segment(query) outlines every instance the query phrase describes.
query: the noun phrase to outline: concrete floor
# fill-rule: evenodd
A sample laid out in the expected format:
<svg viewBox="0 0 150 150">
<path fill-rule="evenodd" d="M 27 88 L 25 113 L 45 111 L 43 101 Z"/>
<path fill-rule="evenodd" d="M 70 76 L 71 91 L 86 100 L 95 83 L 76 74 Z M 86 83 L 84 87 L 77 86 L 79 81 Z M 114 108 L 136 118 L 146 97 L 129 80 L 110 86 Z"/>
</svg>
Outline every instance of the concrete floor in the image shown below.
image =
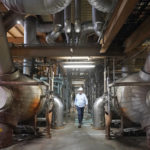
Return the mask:
<svg viewBox="0 0 150 150">
<path fill-rule="evenodd" d="M 76 124 L 72 121 L 68 121 L 64 128 L 63 129 L 55 130 L 52 131 L 52 139 L 49 139 L 45 137 L 40 138 L 20 143 L 4 149 L 5 150 L 148 150 L 146 147 L 145 137 L 119 137 L 118 139 L 106 140 L 105 137 L 105 133 L 104 131 L 96 130 L 92 129 L 91 125 L 85 119 L 83 127 L 80 129 L 78 129 Z"/>
</svg>

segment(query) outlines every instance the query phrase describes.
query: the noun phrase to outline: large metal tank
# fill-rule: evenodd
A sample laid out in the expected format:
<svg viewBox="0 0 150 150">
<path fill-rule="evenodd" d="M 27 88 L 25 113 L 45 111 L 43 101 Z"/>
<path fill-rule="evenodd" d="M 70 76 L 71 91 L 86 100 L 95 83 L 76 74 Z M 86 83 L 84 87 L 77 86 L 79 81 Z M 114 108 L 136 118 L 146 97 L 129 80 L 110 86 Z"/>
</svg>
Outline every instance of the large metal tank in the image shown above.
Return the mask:
<svg viewBox="0 0 150 150">
<path fill-rule="evenodd" d="M 44 104 L 46 99 L 40 97 L 44 94 L 41 86 L 34 86 L 21 85 L 17 86 L 7 86 L 3 87 L 3 86 L 0 87 L 0 91 L 1 95 L 0 100 L 2 103 L 0 106 L 0 148 L 3 147 L 8 146 L 12 144 L 12 135 L 13 127 L 17 125 L 18 122 L 30 119 L 31 118 L 38 112 L 43 108 Z M 12 81 L 23 82 L 35 82 L 35 81 L 25 76 L 21 75 L 17 75 L 17 78 L 14 80 Z M 19 74 L 19 73 L 20 72 L 16 73 Z"/>
</svg>

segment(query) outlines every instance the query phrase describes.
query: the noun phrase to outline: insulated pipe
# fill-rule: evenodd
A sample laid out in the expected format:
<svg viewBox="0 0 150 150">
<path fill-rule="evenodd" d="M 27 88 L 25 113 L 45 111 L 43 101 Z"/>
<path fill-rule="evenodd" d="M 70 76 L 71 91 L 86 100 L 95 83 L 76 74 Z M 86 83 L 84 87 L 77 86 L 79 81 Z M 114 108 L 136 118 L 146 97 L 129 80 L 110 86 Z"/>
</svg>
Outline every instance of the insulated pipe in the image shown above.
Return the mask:
<svg viewBox="0 0 150 150">
<path fill-rule="evenodd" d="M 93 24 L 91 22 L 87 22 L 83 24 L 82 23 L 81 29 L 82 33 L 81 31 L 79 43 L 80 45 L 85 44 L 87 43 L 87 39 L 89 34 L 95 33 Z"/>
<path fill-rule="evenodd" d="M 10 51 L 8 45 L 8 43 L 4 28 L 1 15 L 0 13 L 0 81 L 3 75 L 4 76 L 6 75 L 4 74 L 9 74 L 13 72 L 14 72 L 15 69 L 14 68 L 11 56 L 10 55 Z"/>
<path fill-rule="evenodd" d="M 64 109 L 64 107 L 62 102 L 61 99 L 57 98 L 59 97 L 54 96 L 54 114 L 53 112 L 54 117 L 53 115 L 54 119 L 53 126 L 56 128 L 61 128 L 63 125 L 63 117 L 64 113 L 63 115 Z"/>
<path fill-rule="evenodd" d="M 80 33 L 81 31 L 81 0 L 75 0 L 75 31 L 76 33 Z"/>
<path fill-rule="evenodd" d="M 63 25 L 63 19 L 64 19 L 63 15 L 64 15 L 63 11 L 60 12 L 54 15 L 54 22 L 53 20 L 54 27 L 53 31 L 46 36 L 46 42 L 49 44 L 54 44 L 56 39 L 59 37 L 62 31 Z"/>
<path fill-rule="evenodd" d="M 110 13 L 111 9 L 112 10 L 114 2 L 116 2 L 116 0 L 88 0 L 89 3 L 95 8 L 100 11 L 104 13 Z"/>
<path fill-rule="evenodd" d="M 26 18 L 24 22 L 24 44 L 27 45 L 37 45 L 38 43 L 36 36 L 36 26 L 37 22 L 36 17 L 32 16 L 30 16 Z M 32 59 L 24 59 L 23 62 L 23 74 L 30 76 L 31 76 L 32 69 L 33 63 L 32 64 Z"/>
<path fill-rule="evenodd" d="M 48 33 L 52 32 L 54 28 L 54 24 L 51 22 L 45 22 L 47 23 L 43 22 L 45 23 L 37 22 L 36 27 L 36 32 L 47 33 Z"/>
<path fill-rule="evenodd" d="M 150 73 L 150 53 L 149 53 L 146 60 L 143 70 L 144 72 L 149 73 Z"/>
<path fill-rule="evenodd" d="M 19 13 L 25 14 L 42 15 L 46 15 L 53 14 L 57 13 L 61 11 L 65 8 L 70 4 L 72 0 L 1 0 L 4 5 L 11 10 L 12 10 Z"/>
<path fill-rule="evenodd" d="M 94 102 L 93 109 L 93 128 L 98 129 L 104 129 L 105 125 L 105 117 L 104 104 L 105 106 L 104 96 L 103 96 L 99 98 Z"/>
<path fill-rule="evenodd" d="M 69 5 L 69 6 L 65 8 L 64 13 L 64 29 L 66 34 L 71 33 L 71 5 Z"/>
<path fill-rule="evenodd" d="M 104 18 L 102 13 L 94 8 L 93 6 L 92 9 L 92 20 L 95 32 L 97 35 L 97 36 L 101 37 L 102 35 L 102 31 L 104 23 Z"/>
</svg>

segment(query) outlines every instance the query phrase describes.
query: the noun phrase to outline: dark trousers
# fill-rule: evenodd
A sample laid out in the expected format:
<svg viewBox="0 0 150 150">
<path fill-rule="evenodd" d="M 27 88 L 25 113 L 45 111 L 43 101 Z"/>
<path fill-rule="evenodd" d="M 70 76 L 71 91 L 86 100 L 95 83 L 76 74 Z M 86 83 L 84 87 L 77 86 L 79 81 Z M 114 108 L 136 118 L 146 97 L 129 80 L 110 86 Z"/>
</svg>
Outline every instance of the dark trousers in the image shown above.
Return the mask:
<svg viewBox="0 0 150 150">
<path fill-rule="evenodd" d="M 77 105 L 78 118 L 79 124 L 81 124 L 83 119 L 84 111 L 84 107 L 78 107 Z"/>
</svg>

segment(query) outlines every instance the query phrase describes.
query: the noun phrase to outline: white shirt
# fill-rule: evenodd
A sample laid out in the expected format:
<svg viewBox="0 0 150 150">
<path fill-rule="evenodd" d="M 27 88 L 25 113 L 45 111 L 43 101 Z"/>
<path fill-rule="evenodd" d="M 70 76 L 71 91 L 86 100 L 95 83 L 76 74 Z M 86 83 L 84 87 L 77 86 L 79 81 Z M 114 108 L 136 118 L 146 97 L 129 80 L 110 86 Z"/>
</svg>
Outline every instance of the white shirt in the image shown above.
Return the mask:
<svg viewBox="0 0 150 150">
<path fill-rule="evenodd" d="M 86 95 L 84 93 L 80 94 L 78 94 L 80 93 L 76 94 L 75 102 L 75 106 L 82 107 L 86 107 L 84 106 L 88 105 L 88 101 Z"/>
</svg>

